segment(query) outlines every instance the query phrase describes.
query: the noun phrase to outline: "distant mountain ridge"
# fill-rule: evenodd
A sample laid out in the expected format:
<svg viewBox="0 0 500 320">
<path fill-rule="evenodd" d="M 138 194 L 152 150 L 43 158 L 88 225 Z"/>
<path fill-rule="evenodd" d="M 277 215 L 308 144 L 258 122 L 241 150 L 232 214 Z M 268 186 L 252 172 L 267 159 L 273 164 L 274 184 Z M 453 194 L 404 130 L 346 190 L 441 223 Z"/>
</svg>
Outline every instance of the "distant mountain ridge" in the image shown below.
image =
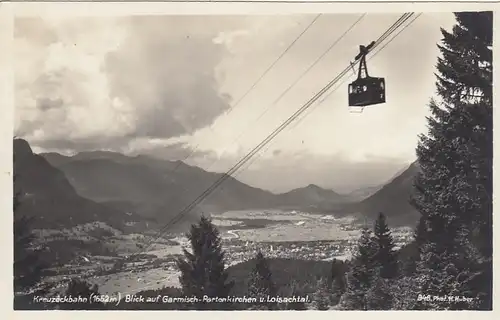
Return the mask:
<svg viewBox="0 0 500 320">
<path fill-rule="evenodd" d="M 65 156 L 55 153 L 45 153 L 41 155 L 65 174 L 78 193 L 87 198 L 127 211 L 131 211 L 148 218 L 157 218 L 161 221 L 168 219 L 183 209 L 198 197 L 216 181 L 223 177 L 223 173 L 212 173 L 180 161 L 169 161 L 141 155 L 137 156 L 128 156 L 113 152 L 97 151 L 81 153 L 71 156 Z M 183 219 L 191 222 L 202 213 L 247 209 L 266 209 L 283 207 L 306 208 L 320 204 L 342 202 L 344 197 L 332 191 L 312 185 L 277 195 L 265 190 L 249 186 L 230 176 L 196 208 Z"/>
<path fill-rule="evenodd" d="M 122 211 L 94 202 L 79 195 L 65 176 L 63 172 L 53 166 L 42 156 L 34 154 L 28 142 L 22 139 L 14 139 L 13 143 L 14 171 L 14 192 L 19 196 L 20 204 L 16 214 L 34 217 L 34 226 L 38 228 L 62 228 L 90 222 L 101 221 L 120 229 L 127 221 L 134 220 L 135 216 L 125 215 Z"/>
<path fill-rule="evenodd" d="M 42 219 L 55 220 L 48 224 L 62 224 L 110 219 L 116 224 L 122 223 L 131 216 L 136 220 L 151 219 L 161 223 L 173 217 L 198 197 L 217 180 L 223 177 L 223 173 L 212 173 L 180 161 L 171 161 L 158 159 L 148 156 L 127 156 L 119 153 L 105 151 L 85 152 L 70 156 L 53 153 L 34 154 L 27 141 L 20 139 L 14 139 L 14 149 L 16 184 L 16 190 L 20 190 L 37 201 L 37 205 L 26 209 L 31 214 L 41 215 Z M 365 188 L 364 192 L 374 193 L 357 203 L 353 203 L 353 195 L 342 195 L 332 190 L 326 189 L 313 184 L 281 194 L 274 194 L 268 191 L 249 186 L 231 177 L 227 177 L 225 182 L 183 218 L 183 224 L 188 225 L 199 218 L 200 214 L 215 213 L 232 210 L 284 208 L 305 209 L 343 208 L 362 217 L 374 218 L 380 212 L 384 212 L 388 217 L 391 224 L 412 224 L 419 216 L 415 209 L 409 204 L 409 198 L 413 188 L 413 179 L 419 170 L 416 161 L 382 187 Z M 50 211 L 49 218 L 43 215 Z"/>
<path fill-rule="evenodd" d="M 313 207 L 318 205 L 325 206 L 332 203 L 337 203 L 342 202 L 347 200 L 347 197 L 336 192 L 332 190 L 322 188 L 314 184 L 307 185 L 308 186 L 291 190 L 291 191 L 278 195 L 279 201 L 284 204 L 291 205 L 300 206 L 300 205 Z"/>
</svg>

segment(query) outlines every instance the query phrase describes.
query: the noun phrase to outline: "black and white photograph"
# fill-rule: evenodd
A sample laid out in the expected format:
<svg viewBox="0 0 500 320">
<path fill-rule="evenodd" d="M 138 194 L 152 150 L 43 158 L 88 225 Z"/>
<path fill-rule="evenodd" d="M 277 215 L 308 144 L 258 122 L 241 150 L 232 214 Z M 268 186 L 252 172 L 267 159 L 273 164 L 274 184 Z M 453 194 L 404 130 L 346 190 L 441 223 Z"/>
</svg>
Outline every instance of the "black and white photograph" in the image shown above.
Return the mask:
<svg viewBox="0 0 500 320">
<path fill-rule="evenodd" d="M 285 13 L 173 13 L 114 15 L 54 15 L 41 10 L 13 17 L 12 63 L 13 121 L 11 167 L 13 218 L 13 310 L 224 310 L 228 311 L 493 310 L 493 10 L 394 11 L 388 10 L 339 12 L 335 9 Z"/>
</svg>

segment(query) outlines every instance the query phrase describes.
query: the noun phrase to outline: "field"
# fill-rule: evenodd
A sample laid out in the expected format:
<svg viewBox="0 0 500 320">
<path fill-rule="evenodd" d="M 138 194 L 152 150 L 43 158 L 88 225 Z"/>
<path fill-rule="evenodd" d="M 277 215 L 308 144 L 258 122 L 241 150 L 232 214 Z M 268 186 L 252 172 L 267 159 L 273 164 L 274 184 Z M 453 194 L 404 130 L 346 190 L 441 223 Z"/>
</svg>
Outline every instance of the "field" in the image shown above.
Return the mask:
<svg viewBox="0 0 500 320">
<path fill-rule="evenodd" d="M 316 215 L 302 212 L 292 211 L 233 211 L 215 216 L 215 225 L 219 221 L 224 221 L 221 229 L 229 233 L 236 234 L 240 240 L 253 242 L 272 241 L 274 242 L 301 241 L 338 240 L 356 238 L 359 236 L 359 226 L 353 226 L 353 220 L 349 218 L 336 219 L 335 217 L 326 215 Z M 228 228 L 228 221 L 235 223 Z"/>
<path fill-rule="evenodd" d="M 357 224 L 350 218 L 338 219 L 332 216 L 311 214 L 303 212 L 274 210 L 272 211 L 234 211 L 212 216 L 212 221 L 220 231 L 228 265 L 235 265 L 252 259 L 257 251 L 261 251 L 271 259 L 298 259 L 320 261 L 345 260 L 350 258 L 362 226 Z M 151 248 L 145 252 L 148 256 L 132 263 L 126 263 L 122 269 L 113 271 L 113 265 L 116 261 L 126 259 L 129 254 L 138 252 L 149 238 L 139 234 L 125 234 L 106 229 L 109 237 L 105 244 L 107 249 L 115 253 L 113 257 L 90 256 L 87 262 L 76 262 L 78 268 L 65 266 L 66 270 L 78 270 L 79 277 L 98 285 L 100 293 L 111 295 L 133 293 L 145 290 L 179 286 L 178 273 L 174 259 L 182 254 L 182 249 L 188 246 L 187 237 L 177 234 L 168 234 L 157 240 Z M 71 275 L 66 273 L 62 275 L 55 275 L 46 280 L 50 282 L 64 283 Z M 396 238 L 404 242 L 409 230 L 396 230 Z M 60 238 L 56 234 L 44 232 L 46 237 Z M 96 234 L 96 230 L 87 230 L 88 233 Z M 79 237 L 83 237 L 80 228 L 77 233 Z M 74 234 L 66 230 L 65 236 Z"/>
</svg>

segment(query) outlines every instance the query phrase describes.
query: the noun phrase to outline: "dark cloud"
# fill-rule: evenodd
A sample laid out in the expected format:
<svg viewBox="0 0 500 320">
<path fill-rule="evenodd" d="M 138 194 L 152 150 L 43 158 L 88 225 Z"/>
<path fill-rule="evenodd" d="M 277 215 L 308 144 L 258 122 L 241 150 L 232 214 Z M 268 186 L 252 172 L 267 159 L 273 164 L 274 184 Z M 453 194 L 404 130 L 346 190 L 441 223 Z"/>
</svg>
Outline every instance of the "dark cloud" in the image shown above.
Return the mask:
<svg viewBox="0 0 500 320">
<path fill-rule="evenodd" d="M 16 85 L 19 117 L 16 126 L 16 134 L 28 139 L 36 146 L 43 148 L 85 150 L 102 148 L 111 149 L 125 148 L 127 143 L 136 139 L 153 138 L 166 139 L 192 133 L 200 128 L 208 126 L 220 115 L 229 109 L 229 97 L 220 92 L 216 71 L 217 66 L 228 52 L 224 44 L 216 44 L 213 40 L 220 32 L 237 26 L 238 18 L 208 17 L 151 16 L 147 17 L 121 18 L 117 20 L 87 19 L 72 21 L 51 25 L 39 18 L 17 21 L 16 36 L 30 46 L 23 54 L 29 54 L 29 49 L 35 48 L 39 50 L 30 61 L 36 68 L 16 80 Z M 100 58 L 105 37 L 97 39 L 94 50 L 91 38 L 99 36 L 99 27 L 108 28 L 103 33 L 118 29 L 125 34 L 122 42 Z M 62 54 L 64 59 L 60 64 L 57 58 Z M 23 112 L 30 116 L 22 118 Z"/>
<path fill-rule="evenodd" d="M 214 43 L 212 39 L 217 35 L 217 30 L 210 32 L 199 32 L 200 26 L 199 21 L 191 25 L 187 21 L 169 17 L 144 17 L 131 19 L 129 25 L 130 34 L 118 50 L 109 54 L 106 61 L 106 71 L 109 76 L 112 95 L 121 98 L 139 109 L 135 137 L 167 138 L 191 133 L 200 128 L 211 124 L 215 118 L 229 108 L 228 100 L 219 91 L 214 69 L 224 56 L 226 47 Z"/>
</svg>

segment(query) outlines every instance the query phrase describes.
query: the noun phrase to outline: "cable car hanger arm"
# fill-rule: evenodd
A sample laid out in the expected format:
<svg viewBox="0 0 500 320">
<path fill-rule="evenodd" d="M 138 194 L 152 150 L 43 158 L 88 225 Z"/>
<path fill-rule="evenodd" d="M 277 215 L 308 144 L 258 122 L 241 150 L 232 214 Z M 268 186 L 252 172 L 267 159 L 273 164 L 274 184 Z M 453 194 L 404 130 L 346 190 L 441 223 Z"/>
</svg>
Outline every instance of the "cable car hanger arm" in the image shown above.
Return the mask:
<svg viewBox="0 0 500 320">
<path fill-rule="evenodd" d="M 358 72 L 358 79 L 362 79 L 362 72 L 364 72 L 364 77 L 368 79 L 369 76 L 366 63 L 366 56 L 369 52 L 376 42 L 372 41 L 368 46 L 360 45 L 359 47 L 360 51 L 356 57 L 355 56 L 355 61 L 356 61 L 360 60 Z"/>
<path fill-rule="evenodd" d="M 368 46 L 360 45 L 360 51 L 356 57 L 355 56 L 355 61 L 356 61 L 362 58 L 362 57 L 367 55 L 376 42 L 374 41 L 372 41 Z"/>
</svg>

